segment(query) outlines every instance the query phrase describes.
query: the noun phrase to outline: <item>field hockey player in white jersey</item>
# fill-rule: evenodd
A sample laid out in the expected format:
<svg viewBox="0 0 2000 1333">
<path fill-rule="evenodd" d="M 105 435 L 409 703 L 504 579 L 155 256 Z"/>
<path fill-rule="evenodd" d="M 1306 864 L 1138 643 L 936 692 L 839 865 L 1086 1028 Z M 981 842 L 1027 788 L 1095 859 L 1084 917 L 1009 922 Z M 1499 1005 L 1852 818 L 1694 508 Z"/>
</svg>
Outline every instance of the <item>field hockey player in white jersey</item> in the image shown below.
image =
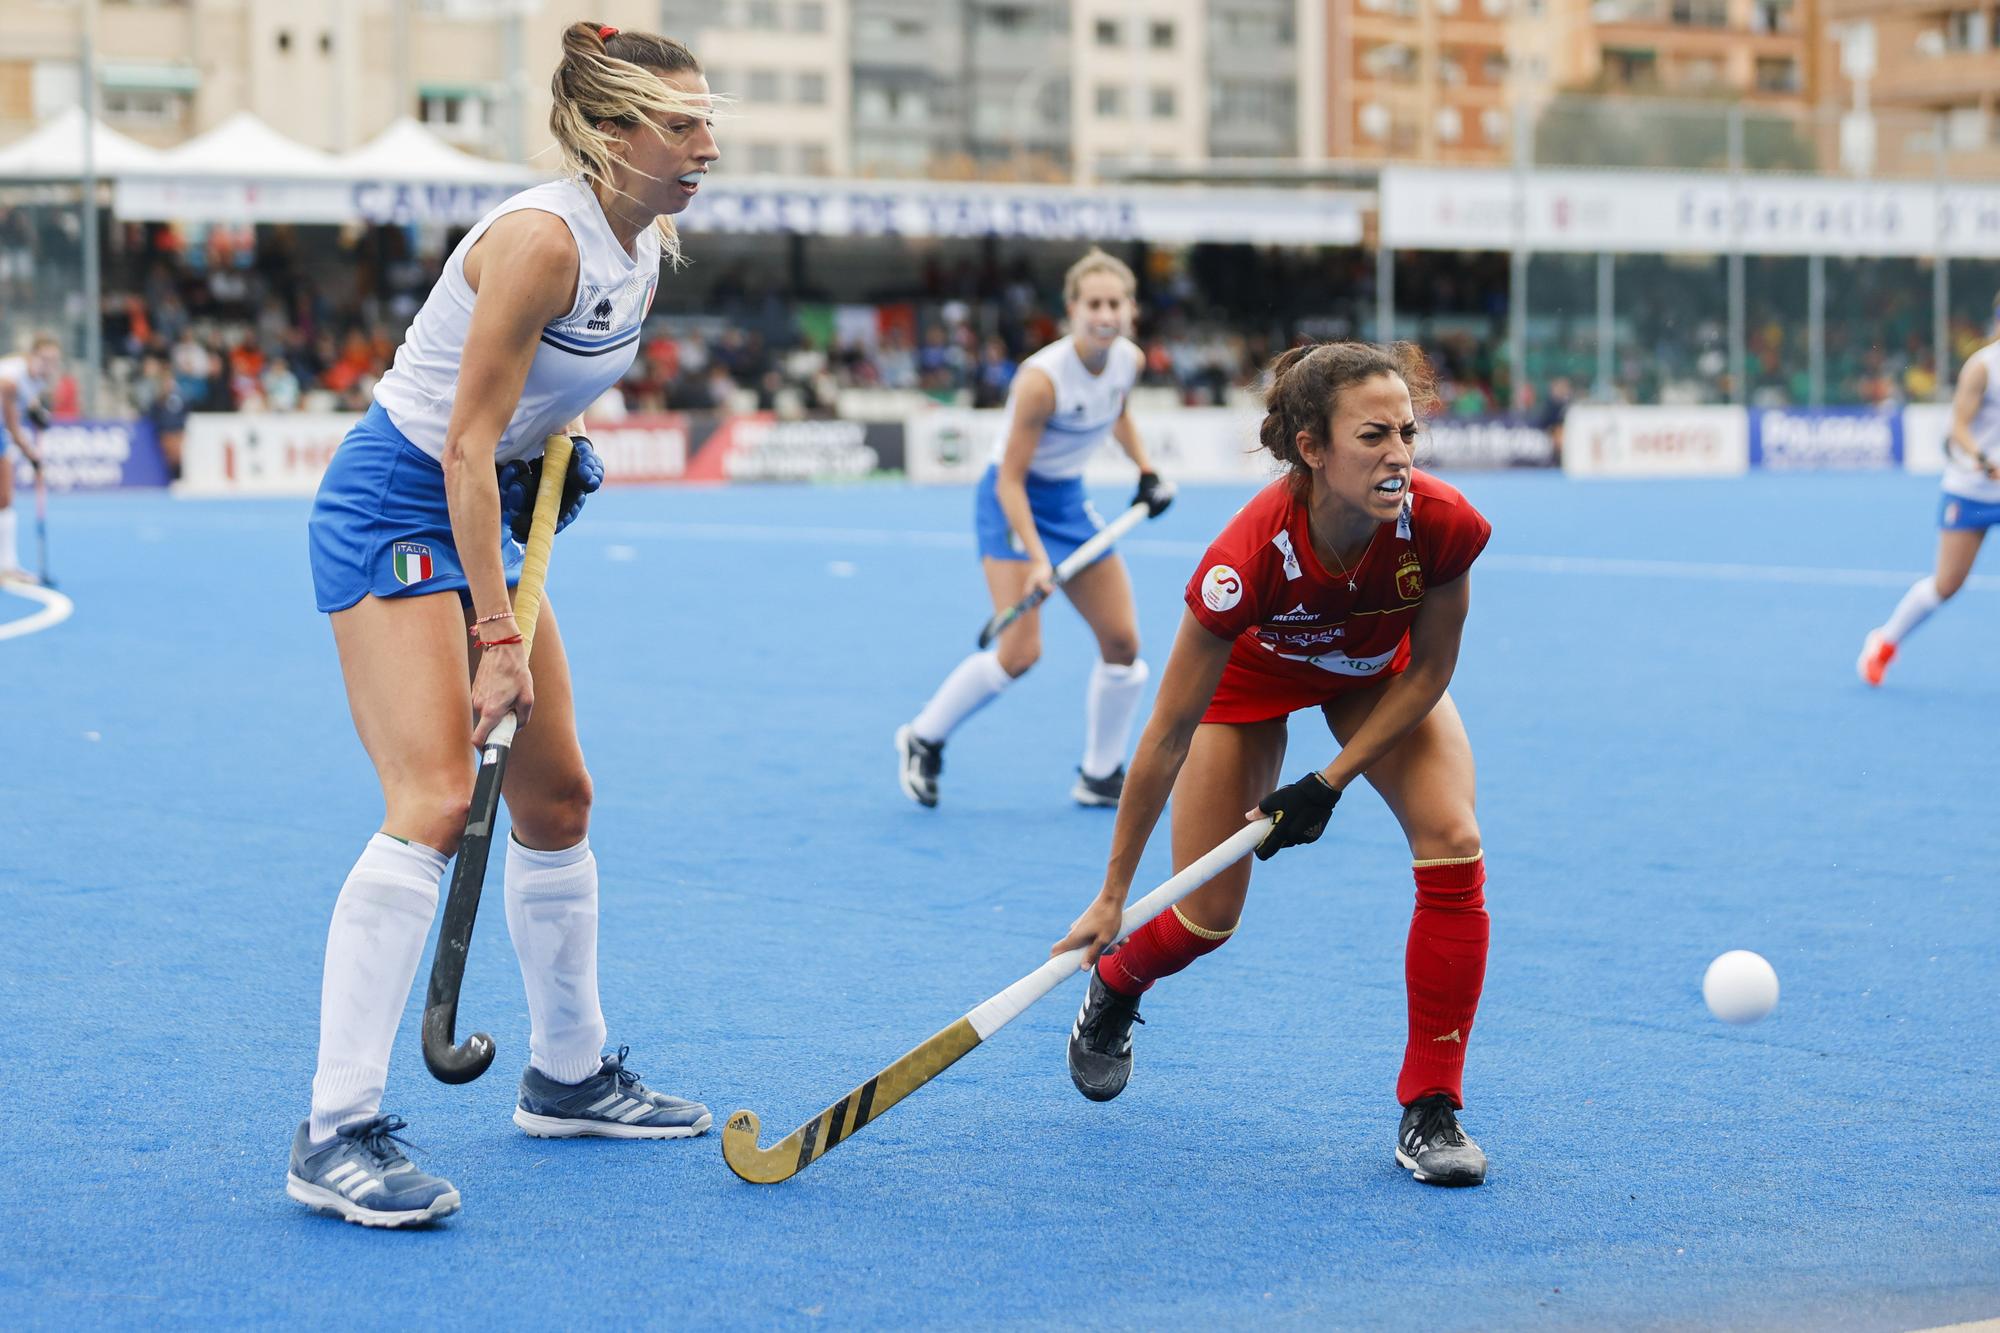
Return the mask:
<svg viewBox="0 0 2000 1333">
<path fill-rule="evenodd" d="M 18 555 L 18 517 L 12 503 L 14 475 L 8 447 L 16 448 L 38 473 L 43 465 L 34 434 L 49 421 L 42 397 L 61 372 L 61 346 L 52 335 L 37 334 L 23 356 L 0 358 L 0 581 L 33 579 L 20 565 Z"/>
<path fill-rule="evenodd" d="M 1946 462 L 1939 505 L 1940 535 L 1934 572 L 1913 584 L 1902 597 L 1887 623 L 1868 632 L 1856 667 L 1864 683 L 1879 687 L 1903 640 L 1964 584 L 1990 527 L 2000 522 L 2000 296 L 1996 296 L 1988 343 L 1968 357 L 1957 378 L 1945 448 Z"/>
<path fill-rule="evenodd" d="M 1094 248 L 1068 270 L 1063 287 L 1070 333 L 1027 358 L 1013 381 L 994 458 L 977 485 L 975 507 L 977 545 L 993 606 L 1004 613 L 1032 593 L 1053 591 L 1056 565 L 1095 536 L 1103 524 L 1085 495 L 1083 476 L 1089 460 L 1108 435 L 1140 470 L 1135 501 L 1156 517 L 1171 503 L 1172 489 L 1157 475 L 1126 405 L 1144 358 L 1131 337 L 1137 283 L 1128 265 Z M 1115 807 L 1121 794 L 1131 729 L 1147 679 L 1129 576 L 1116 552 L 1109 550 L 1060 585 L 1097 639 L 1098 655 L 1087 686 L 1084 748 L 1071 796 L 1083 806 Z M 1039 611 L 1030 609 L 1011 621 L 992 648 L 973 653 L 957 665 L 915 718 L 897 730 L 899 777 L 904 793 L 924 808 L 937 806 L 944 743 L 957 727 L 1036 663 L 1041 653 Z"/>
<path fill-rule="evenodd" d="M 403 1121 L 380 1110 L 392 1046 L 437 905 L 440 879 L 465 827 L 476 746 L 511 712 L 521 725 L 502 788 L 512 821 L 504 874 L 505 915 L 524 978 L 532 1033 L 513 1119 L 531 1135 L 666 1138 L 701 1134 L 711 1122 L 705 1107 L 649 1091 L 623 1064 L 624 1049 L 607 1058 L 596 976 L 597 868 L 587 837 L 592 789 L 576 733 L 569 667 L 554 614 L 544 605 L 528 656 L 509 604 L 522 550 L 506 536 L 504 493 L 531 505 L 546 436 L 580 429 L 580 413 L 630 366 L 662 263 L 680 258 L 672 223 L 718 158 L 708 85 L 694 56 L 673 40 L 581 22 L 565 29 L 549 122 L 569 175 L 512 197 L 476 225 L 456 247 L 379 386 L 371 409 L 337 450 L 309 521 L 311 563 L 318 608 L 330 615 L 355 727 L 380 779 L 387 814 L 339 890 L 326 946 L 318 1059 L 309 1117 L 295 1133 L 286 1188 L 296 1200 L 373 1227 L 425 1223 L 458 1211 L 457 1189 L 409 1162 L 398 1145 Z M 562 493 L 565 524 L 603 474 L 585 440 Z"/>
</svg>

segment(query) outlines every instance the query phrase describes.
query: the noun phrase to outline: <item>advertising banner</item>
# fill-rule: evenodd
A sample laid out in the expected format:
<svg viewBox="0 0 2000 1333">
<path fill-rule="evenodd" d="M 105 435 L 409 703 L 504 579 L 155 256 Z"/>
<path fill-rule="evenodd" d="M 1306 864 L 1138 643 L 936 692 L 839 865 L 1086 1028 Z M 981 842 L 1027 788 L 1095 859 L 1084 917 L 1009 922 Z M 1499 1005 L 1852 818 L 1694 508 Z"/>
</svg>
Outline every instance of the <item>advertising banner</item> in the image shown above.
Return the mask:
<svg viewBox="0 0 2000 1333">
<path fill-rule="evenodd" d="M 1978 185 L 1914 188 L 1907 182 L 1764 174 L 1536 169 L 1516 173 L 1505 169 L 1391 166 L 1381 172 L 1381 228 L 1386 243 L 1408 249 L 1500 250 L 1510 248 L 1518 233 L 1528 248 L 1539 252 L 1720 254 L 1737 246 L 1751 254 L 1823 255 L 2000 257 L 2000 188 Z"/>
<path fill-rule="evenodd" d="M 1426 423 L 1415 455 L 1418 467 L 1439 470 L 1516 467 L 1554 467 L 1558 462 L 1556 441 L 1548 429 L 1516 419 L 1497 417 L 1466 418 L 1441 416 Z"/>
<path fill-rule="evenodd" d="M 168 471 L 152 426 L 145 421 L 57 422 L 39 433 L 37 446 L 44 460 L 46 485 L 52 492 L 66 492 L 158 487 L 167 485 Z M 24 494 L 33 487 L 33 470 L 17 450 L 12 454 L 16 486 Z"/>
<path fill-rule="evenodd" d="M 312 495 L 337 446 L 359 417 L 345 413 L 196 413 L 189 416 L 183 442 L 182 476 L 175 488 L 179 495 Z"/>
<path fill-rule="evenodd" d="M 1750 414 L 1750 463 L 1753 468 L 1776 471 L 1884 469 L 1901 466 L 1903 457 L 1902 417 L 1895 411 L 1857 407 L 1817 409 L 1758 409 Z"/>
<path fill-rule="evenodd" d="M 1744 409 L 1724 406 L 1664 407 L 1581 405 L 1570 408 L 1565 419 L 1562 449 L 1563 471 L 1574 476 L 1666 477 L 1716 477 L 1742 475 L 1749 467 L 1748 419 Z"/>
<path fill-rule="evenodd" d="M 1941 475 L 1946 467 L 1945 440 L 1949 431 L 1952 417 L 1952 406 L 1947 403 L 1910 404 L 1901 410 L 1901 429 L 1904 446 L 1904 467 L 1907 472 L 1929 475 Z"/>
</svg>

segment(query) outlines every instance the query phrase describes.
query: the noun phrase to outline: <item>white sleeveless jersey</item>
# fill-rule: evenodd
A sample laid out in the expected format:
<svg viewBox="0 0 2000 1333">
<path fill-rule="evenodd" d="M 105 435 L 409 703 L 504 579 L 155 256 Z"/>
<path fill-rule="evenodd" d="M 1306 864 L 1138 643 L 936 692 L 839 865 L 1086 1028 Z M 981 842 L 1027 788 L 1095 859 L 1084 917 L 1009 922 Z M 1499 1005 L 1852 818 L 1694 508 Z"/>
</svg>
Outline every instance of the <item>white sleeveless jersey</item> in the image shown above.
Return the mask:
<svg viewBox="0 0 2000 1333">
<path fill-rule="evenodd" d="M 1046 374 L 1054 386 L 1056 401 L 1030 465 L 1031 474 L 1040 479 L 1063 480 L 1082 476 L 1090 457 L 1124 410 L 1126 399 L 1135 383 L 1144 358 L 1141 349 L 1123 336 L 1111 344 L 1103 370 L 1093 376 L 1076 352 L 1071 337 L 1065 336 L 1034 353 L 1023 362 L 1020 370 L 1037 369 Z M 1016 412 L 1020 378 L 1017 373 L 993 456 L 996 465 L 1004 455 Z"/>
<path fill-rule="evenodd" d="M 1970 430 L 1974 443 L 1990 458 L 2000 461 L 2000 341 L 1981 348 L 1971 359 L 1983 363 L 1987 377 L 1984 396 L 1974 416 Z M 1956 449 L 1946 448 L 1946 467 L 1941 487 L 1950 494 L 1983 503 L 2000 503 L 2000 482 L 1988 478 Z"/>
<path fill-rule="evenodd" d="M 27 359 L 22 356 L 0 357 L 0 382 L 10 382 L 17 387 L 17 407 L 25 412 L 27 406 L 40 400 L 46 388 L 29 373 Z"/>
<path fill-rule="evenodd" d="M 568 313 L 544 327 L 516 408 L 496 449 L 496 463 L 540 456 L 546 435 L 561 430 L 622 377 L 635 358 L 640 329 L 657 289 L 660 258 L 659 237 L 650 227 L 637 238 L 635 259 L 617 242 L 593 193 L 581 182 L 562 180 L 538 186 L 511 197 L 485 216 L 456 246 L 373 395 L 400 432 L 423 451 L 441 462 L 475 295 L 465 278 L 464 257 L 495 221 L 506 214 L 531 209 L 555 214 L 567 224 L 578 247 L 579 267 L 576 298 Z"/>
</svg>

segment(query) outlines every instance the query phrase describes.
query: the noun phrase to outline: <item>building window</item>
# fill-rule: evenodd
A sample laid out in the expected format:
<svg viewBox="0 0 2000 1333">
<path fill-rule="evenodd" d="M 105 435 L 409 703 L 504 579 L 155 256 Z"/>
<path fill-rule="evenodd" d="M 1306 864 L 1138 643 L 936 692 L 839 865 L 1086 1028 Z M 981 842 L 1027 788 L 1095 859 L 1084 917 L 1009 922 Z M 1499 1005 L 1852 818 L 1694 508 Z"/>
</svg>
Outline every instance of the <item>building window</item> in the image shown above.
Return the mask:
<svg viewBox="0 0 2000 1333">
<path fill-rule="evenodd" d="M 1123 100 L 1122 91 L 1117 85 L 1098 85 L 1095 91 L 1095 102 L 1096 114 L 1103 118 L 1115 118 L 1123 115 Z"/>
<path fill-rule="evenodd" d="M 800 146 L 799 151 L 800 170 L 804 174 L 812 176 L 824 176 L 830 174 L 830 157 L 825 144 L 809 143 Z"/>
<path fill-rule="evenodd" d="M 1436 134 L 1440 142 L 1446 145 L 1455 145 L 1461 140 L 1463 127 L 1461 113 L 1455 107 L 1443 107 L 1438 110 L 1435 119 Z"/>
<path fill-rule="evenodd" d="M 817 71 L 802 71 L 796 75 L 795 99 L 798 103 L 811 106 L 825 105 L 826 99 L 826 79 L 824 73 Z"/>
<path fill-rule="evenodd" d="M 1648 50 L 1606 48 L 1603 54 L 1603 68 L 1606 76 L 1613 84 L 1623 87 L 1648 87 L 1657 85 L 1657 61 L 1655 52 Z"/>
<path fill-rule="evenodd" d="M 1175 42 L 1175 24 L 1171 21 L 1154 21 L 1150 27 L 1150 43 L 1153 48 L 1162 50 L 1173 49 Z"/>
<path fill-rule="evenodd" d="M 1359 64 L 1367 77 L 1397 83 L 1413 83 L 1418 75 L 1418 55 L 1411 46 L 1398 42 L 1389 42 L 1376 45 L 1363 53 Z"/>
<path fill-rule="evenodd" d="M 745 26 L 753 29 L 774 30 L 781 28 L 777 0 L 747 0 L 745 11 L 746 19 Z"/>
<path fill-rule="evenodd" d="M 482 140 L 493 121 L 493 109 L 490 100 L 481 94 L 458 92 L 434 92 L 421 95 L 419 105 L 419 120 L 446 138 L 462 141 Z"/>
<path fill-rule="evenodd" d="M 1107 19 L 1098 19 L 1095 24 L 1095 41 L 1099 47 L 1117 47 L 1120 43 L 1120 31 L 1118 21 Z"/>
<path fill-rule="evenodd" d="M 1033 16 L 1025 7 L 1013 5 L 984 6 L 974 11 L 976 24 L 981 28 L 1002 33 L 1017 34 L 1029 31 L 1035 26 Z"/>
<path fill-rule="evenodd" d="M 1506 141 L 1509 129 L 1509 121 L 1507 112 L 1498 108 L 1488 108 L 1481 113 L 1481 130 L 1486 141 L 1491 144 L 1500 144 Z"/>
<path fill-rule="evenodd" d="M 100 98 L 104 118 L 132 127 L 173 128 L 182 124 L 190 100 L 186 93 L 170 90 L 133 89 L 129 90 L 104 90 Z"/>
<path fill-rule="evenodd" d="M 751 101 L 759 103 L 768 103 L 777 101 L 780 97 L 778 73 L 774 71 L 753 69 L 748 74 L 747 95 Z"/>
<path fill-rule="evenodd" d="M 751 171 L 758 174 L 777 174 L 780 170 L 780 148 L 775 144 L 752 144 L 749 149 L 749 159 Z"/>
<path fill-rule="evenodd" d="M 1174 118 L 1176 107 L 1176 94 L 1173 86 L 1162 85 L 1151 88 L 1150 96 L 1150 112 L 1153 119 L 1165 120 Z"/>
<path fill-rule="evenodd" d="M 1701 27 L 1725 27 L 1728 23 L 1728 9 L 1727 0 L 1671 0 L 1670 17 L 1674 25 Z"/>
<path fill-rule="evenodd" d="M 810 33 L 824 32 L 826 24 L 826 6 L 819 0 L 802 0 L 794 9 L 796 31 Z"/>
<path fill-rule="evenodd" d="M 1987 14 L 1982 11 L 1955 11 L 1947 14 L 1945 34 L 1947 49 L 1954 52 L 1980 52 L 1986 50 L 1988 45 Z"/>
<path fill-rule="evenodd" d="M 1383 104 L 1371 102 L 1360 107 L 1357 118 L 1362 136 L 1366 139 L 1378 142 L 1387 138 L 1391 127 L 1391 114 Z"/>
<path fill-rule="evenodd" d="M 1789 57 L 1761 57 L 1756 60 L 1755 73 L 1756 86 L 1759 91 L 1782 94 L 1793 94 L 1800 91 L 1798 63 Z"/>
</svg>

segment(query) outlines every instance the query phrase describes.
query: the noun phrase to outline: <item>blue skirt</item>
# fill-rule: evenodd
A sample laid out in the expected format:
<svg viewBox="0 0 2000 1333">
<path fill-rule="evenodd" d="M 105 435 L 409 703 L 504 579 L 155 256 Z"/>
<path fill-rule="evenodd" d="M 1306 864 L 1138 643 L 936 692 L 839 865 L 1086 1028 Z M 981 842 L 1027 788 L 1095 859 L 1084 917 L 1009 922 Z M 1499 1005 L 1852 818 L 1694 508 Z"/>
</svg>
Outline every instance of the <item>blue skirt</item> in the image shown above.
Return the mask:
<svg viewBox="0 0 2000 1333">
<path fill-rule="evenodd" d="M 1088 498 L 1081 478 L 1057 479 L 1037 478 L 1031 471 L 1024 484 L 1036 529 L 1054 565 L 1059 563 L 1098 533 L 1104 524 Z M 983 558 L 1020 561 L 1026 560 L 997 497 L 997 466 L 990 464 L 979 480 L 975 495 L 975 523 L 979 556 Z"/>
<path fill-rule="evenodd" d="M 1971 499 L 1945 492 L 1941 495 L 1939 511 L 1939 527 L 1943 530 L 1982 530 L 2000 524 L 2000 504 Z"/>
<path fill-rule="evenodd" d="M 383 598 L 453 591 L 469 602 L 468 584 L 453 543 L 442 466 L 399 433 L 383 408 L 375 404 L 342 440 L 317 491 L 309 522 L 309 554 L 317 607 L 324 614 L 347 609 L 371 594 Z M 501 551 L 509 587 L 518 583 L 524 552 L 502 529 Z"/>
</svg>

